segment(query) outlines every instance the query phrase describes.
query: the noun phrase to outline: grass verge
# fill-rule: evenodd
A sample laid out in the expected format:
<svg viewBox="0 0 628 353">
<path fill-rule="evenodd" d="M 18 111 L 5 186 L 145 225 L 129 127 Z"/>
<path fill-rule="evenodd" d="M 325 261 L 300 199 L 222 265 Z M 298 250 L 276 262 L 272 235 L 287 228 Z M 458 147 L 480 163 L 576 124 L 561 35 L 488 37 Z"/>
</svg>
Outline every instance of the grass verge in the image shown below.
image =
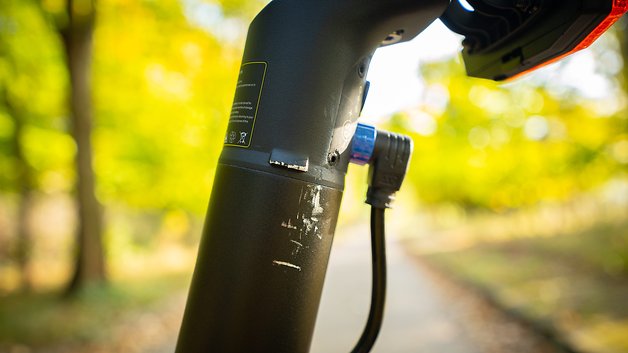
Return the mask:
<svg viewBox="0 0 628 353">
<path fill-rule="evenodd" d="M 552 237 L 534 237 L 503 241 L 496 243 L 480 243 L 470 248 L 452 252 L 422 255 L 431 264 L 491 294 L 501 306 L 517 312 L 542 326 L 551 326 L 571 345 L 581 351 L 611 353 L 628 352 L 628 222 L 624 221 L 614 223 L 602 224 L 570 234 L 564 234 Z"/>
<path fill-rule="evenodd" d="M 139 312 L 158 312 L 161 305 L 169 298 L 184 291 L 189 283 L 189 273 L 176 273 L 163 276 L 119 280 L 106 285 L 88 287 L 75 297 L 65 298 L 56 292 L 11 295 L 0 298 L 0 347 L 25 346 L 33 349 L 66 345 L 77 346 L 104 343 L 111 339 L 116 329 L 124 319 Z"/>
</svg>

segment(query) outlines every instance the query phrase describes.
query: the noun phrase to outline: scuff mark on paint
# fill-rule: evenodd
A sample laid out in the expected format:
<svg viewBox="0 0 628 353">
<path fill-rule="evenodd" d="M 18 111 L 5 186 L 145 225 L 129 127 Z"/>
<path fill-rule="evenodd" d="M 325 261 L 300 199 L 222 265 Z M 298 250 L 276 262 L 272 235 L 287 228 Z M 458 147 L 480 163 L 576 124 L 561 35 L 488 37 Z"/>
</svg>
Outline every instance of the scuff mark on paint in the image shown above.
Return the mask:
<svg viewBox="0 0 628 353">
<path fill-rule="evenodd" d="M 275 260 L 274 259 L 273 264 L 280 266 L 291 268 L 299 271 L 300 273 L 301 271 L 301 267 L 288 262 Z"/>
<path fill-rule="evenodd" d="M 291 254 L 292 256 L 296 256 L 298 255 L 300 251 L 303 246 L 303 244 L 299 242 L 294 240 L 290 240 L 291 242 L 292 243 L 296 245 L 292 251 Z"/>
<path fill-rule="evenodd" d="M 314 227 L 314 223 L 312 219 L 313 218 L 304 218 L 303 221 L 304 229 L 303 229 L 306 235 L 310 233 L 313 229 Z"/>
<path fill-rule="evenodd" d="M 288 222 L 282 222 L 281 226 L 285 228 L 293 230 L 297 230 L 298 229 L 297 226 L 293 225 L 292 226 L 291 219 L 289 219 Z"/>
<path fill-rule="evenodd" d="M 322 239 L 322 229 L 324 229 L 325 224 L 321 224 L 321 218 L 320 216 L 324 214 L 324 203 L 322 199 L 322 195 L 323 187 L 319 185 L 313 185 L 302 188 L 299 198 L 299 211 L 296 216 L 295 228 L 290 228 L 299 232 L 299 240 L 302 240 L 304 236 L 316 235 L 320 239 Z M 293 225 L 289 223 L 283 226 L 285 227 Z"/>
<path fill-rule="evenodd" d="M 314 188 L 313 192 L 313 197 L 311 202 L 312 208 L 312 216 L 319 215 L 323 214 L 324 210 L 320 203 L 321 192 L 322 190 L 322 186 L 318 185 Z"/>
<path fill-rule="evenodd" d="M 305 163 L 301 164 L 294 164 L 286 163 L 282 161 L 270 160 L 269 162 L 270 164 L 302 172 L 307 172 L 309 167 L 309 161 L 305 161 Z"/>
</svg>

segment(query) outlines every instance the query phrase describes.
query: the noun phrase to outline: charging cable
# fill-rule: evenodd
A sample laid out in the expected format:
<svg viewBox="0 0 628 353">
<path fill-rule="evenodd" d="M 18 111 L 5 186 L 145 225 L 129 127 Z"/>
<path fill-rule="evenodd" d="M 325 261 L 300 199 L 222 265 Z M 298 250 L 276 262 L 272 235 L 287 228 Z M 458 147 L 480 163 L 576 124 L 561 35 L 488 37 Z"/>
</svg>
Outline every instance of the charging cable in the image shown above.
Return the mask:
<svg viewBox="0 0 628 353">
<path fill-rule="evenodd" d="M 371 205 L 371 219 L 370 223 L 371 231 L 372 279 L 371 303 L 367 323 L 359 340 L 351 353 L 366 353 L 370 352 L 376 340 L 381 328 L 384 313 L 386 290 L 385 220 L 385 209 L 390 208 L 396 192 L 400 189 L 407 171 L 412 149 L 412 142 L 409 137 L 385 131 L 377 130 L 372 126 L 359 123 L 352 142 L 351 162 L 357 164 L 370 166 L 368 181 L 369 187 L 367 193 L 366 203 Z"/>
</svg>

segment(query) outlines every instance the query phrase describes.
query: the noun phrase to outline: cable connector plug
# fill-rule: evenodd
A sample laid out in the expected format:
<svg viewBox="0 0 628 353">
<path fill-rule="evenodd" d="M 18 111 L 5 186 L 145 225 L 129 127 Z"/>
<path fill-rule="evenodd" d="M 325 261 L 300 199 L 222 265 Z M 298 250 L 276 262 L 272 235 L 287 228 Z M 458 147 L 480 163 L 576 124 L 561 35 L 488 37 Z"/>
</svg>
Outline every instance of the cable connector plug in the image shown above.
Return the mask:
<svg viewBox="0 0 628 353">
<path fill-rule="evenodd" d="M 412 150 L 412 141 L 410 137 L 386 131 L 378 130 L 376 132 L 374 128 L 364 124 L 358 124 L 352 147 L 353 152 L 352 155 L 359 155 L 360 157 L 351 160 L 358 164 L 363 164 L 366 159 L 370 165 L 369 174 L 369 186 L 367 194 L 366 202 L 376 208 L 384 209 L 390 208 L 396 192 L 399 191 L 403 182 L 407 171 Z M 372 148 L 365 149 L 363 141 L 372 141 Z M 365 150 L 370 150 L 370 156 L 365 159 Z"/>
<path fill-rule="evenodd" d="M 412 150 L 412 140 L 406 136 L 385 131 L 378 130 L 373 156 L 370 166 L 369 173 L 369 185 L 366 202 L 376 208 L 390 208 L 396 192 L 399 191 L 404 180 L 408 167 Z"/>
</svg>

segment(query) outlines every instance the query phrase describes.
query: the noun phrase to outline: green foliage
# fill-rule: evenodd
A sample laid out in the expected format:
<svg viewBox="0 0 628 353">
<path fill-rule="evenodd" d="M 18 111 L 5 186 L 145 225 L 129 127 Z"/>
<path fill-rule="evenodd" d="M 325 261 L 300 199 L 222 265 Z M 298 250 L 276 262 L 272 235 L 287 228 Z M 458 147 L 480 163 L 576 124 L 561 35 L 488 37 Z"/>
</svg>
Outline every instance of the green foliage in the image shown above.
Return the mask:
<svg viewBox="0 0 628 353">
<path fill-rule="evenodd" d="M 605 114 L 593 100 L 585 98 L 575 90 L 562 90 L 559 95 L 551 92 L 550 83 L 529 79 L 505 85 L 466 77 L 462 63 L 457 60 L 422 65 L 422 73 L 427 85 L 426 102 L 418 108 L 395 115 L 389 122 L 392 129 L 406 132 L 414 138 L 415 148 L 408 181 L 414 184 L 420 198 L 428 204 L 456 202 L 468 208 L 489 208 L 497 211 L 534 205 L 541 200 L 565 201 L 577 194 L 591 189 L 625 173 L 627 160 L 621 146 L 626 146 L 626 107 Z M 615 89 L 616 101 L 621 102 L 623 93 Z"/>
<path fill-rule="evenodd" d="M 271 2 L 268 0 L 253 0 L 255 1 L 247 0 L 213 0 L 212 2 L 219 5 L 222 9 L 225 15 L 230 17 L 251 18 L 259 12 L 262 4 L 265 4 Z"/>
<path fill-rule="evenodd" d="M 67 136 L 66 108 L 64 103 L 67 78 L 63 65 L 64 58 L 58 40 L 34 3 L 9 1 L 0 3 L 0 183 L 0 192 L 12 191 L 17 183 L 15 144 L 20 144 L 25 151 L 26 162 L 37 172 L 37 185 L 44 189 L 56 189 L 56 185 L 51 185 L 51 175 L 63 175 L 71 180 L 71 161 L 74 149 Z M 69 191 L 67 186 L 60 191 Z"/>
<path fill-rule="evenodd" d="M 105 203 L 123 202 L 134 207 L 146 209 L 182 208 L 200 215 L 204 210 L 212 181 L 216 161 L 221 148 L 226 119 L 229 111 L 241 56 L 241 43 L 232 45 L 222 42 L 209 29 L 197 27 L 190 23 L 182 6 L 187 3 L 175 1 L 141 3 L 122 1 L 102 2 L 99 8 L 99 23 L 95 33 L 94 74 L 96 170 L 99 178 L 98 195 Z M 233 6 L 238 7 L 238 2 L 222 2 Z M 260 3 L 253 2 L 248 5 L 260 7 Z M 234 12 L 229 15 L 245 15 Z"/>
<path fill-rule="evenodd" d="M 183 208 L 200 215 L 204 210 L 212 181 L 214 167 L 221 148 L 225 119 L 228 114 L 241 56 L 242 42 L 226 43 L 209 29 L 194 25 L 184 7 L 194 3 L 212 5 L 218 10 L 215 26 L 228 19 L 237 19 L 234 29 L 242 31 L 255 13 L 265 4 L 261 1 L 147 1 L 135 2 L 112 0 L 98 2 L 97 25 L 94 38 L 93 73 L 95 167 L 98 181 L 98 196 L 105 204 L 122 203 L 141 209 Z M 52 26 L 62 24 L 65 1 L 45 0 L 40 5 L 36 2 L 3 2 L 0 18 L 0 89 L 5 90 L 19 117 L 0 101 L 0 186 L 5 192 L 12 190 L 16 177 L 13 162 L 12 139 L 17 138 L 24 147 L 27 160 L 37 173 L 40 187 L 45 192 L 69 192 L 72 188 L 74 146 L 68 134 L 65 102 L 67 82 L 62 48 Z M 21 136 L 14 136 L 14 118 L 22 119 L 25 126 Z"/>
</svg>

